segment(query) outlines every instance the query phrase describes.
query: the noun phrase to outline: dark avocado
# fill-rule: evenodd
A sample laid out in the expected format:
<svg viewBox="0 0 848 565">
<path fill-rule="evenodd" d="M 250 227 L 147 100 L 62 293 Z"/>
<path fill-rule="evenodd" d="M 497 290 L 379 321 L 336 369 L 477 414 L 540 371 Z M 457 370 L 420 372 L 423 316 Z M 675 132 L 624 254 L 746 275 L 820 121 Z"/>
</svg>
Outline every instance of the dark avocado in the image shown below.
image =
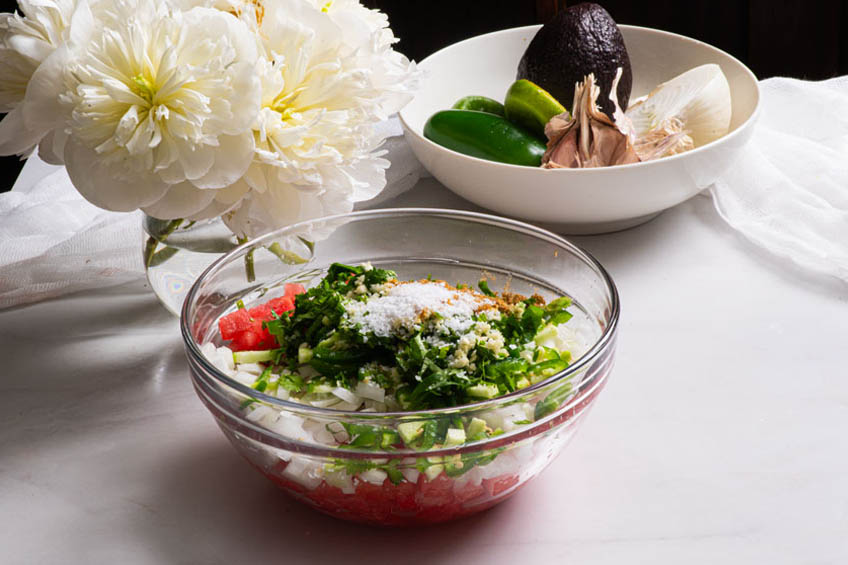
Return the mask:
<svg viewBox="0 0 848 565">
<path fill-rule="evenodd" d="M 632 75 L 629 59 L 623 38 L 614 20 L 601 6 L 593 3 L 580 3 L 562 11 L 552 20 L 541 28 L 533 38 L 519 63 L 516 79 L 526 79 L 546 90 L 568 109 L 573 110 L 574 83 L 581 82 L 588 73 L 594 73 L 596 82 L 602 89 L 597 103 L 606 115 L 613 116 L 614 105 L 608 98 L 617 67 L 622 67 L 623 73 L 617 89 L 618 101 L 622 109 L 626 111 L 632 86 Z"/>
</svg>

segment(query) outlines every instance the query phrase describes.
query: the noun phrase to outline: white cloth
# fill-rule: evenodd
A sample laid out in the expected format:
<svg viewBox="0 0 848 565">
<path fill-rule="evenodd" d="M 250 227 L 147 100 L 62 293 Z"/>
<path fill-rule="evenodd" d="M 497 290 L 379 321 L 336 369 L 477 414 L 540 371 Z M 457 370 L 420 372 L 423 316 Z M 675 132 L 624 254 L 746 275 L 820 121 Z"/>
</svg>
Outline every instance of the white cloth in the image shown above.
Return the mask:
<svg viewBox="0 0 848 565">
<path fill-rule="evenodd" d="M 728 224 L 759 246 L 806 269 L 848 281 L 848 77 L 844 76 L 820 82 L 812 82 L 783 78 L 768 79 L 761 82 L 761 117 L 752 138 L 733 168 L 716 181 L 711 190 L 716 209 Z"/>
<path fill-rule="evenodd" d="M 116 285 L 143 276 L 142 243 L 145 237 L 141 225 L 141 212 L 121 213 L 104 211 L 85 201 L 73 187 L 64 168 L 48 165 L 33 156 L 26 165 L 12 191 L 0 194 L 0 309 L 51 298 L 84 289 Z M 399 120 L 394 118 L 379 125 L 388 138 L 384 146 L 386 157 L 392 164 L 387 173 L 387 186 L 378 196 L 369 201 L 360 203 L 356 208 L 372 208 L 412 188 L 425 171 L 403 139 Z"/>
<path fill-rule="evenodd" d="M 143 274 L 141 213 L 120 213 L 104 211 L 85 201 L 73 188 L 64 168 L 38 164 L 47 176 L 27 187 L 16 187 L 11 191 L 0 195 L 0 309 L 54 297 L 86 288 L 100 287 L 123 283 Z"/>
</svg>

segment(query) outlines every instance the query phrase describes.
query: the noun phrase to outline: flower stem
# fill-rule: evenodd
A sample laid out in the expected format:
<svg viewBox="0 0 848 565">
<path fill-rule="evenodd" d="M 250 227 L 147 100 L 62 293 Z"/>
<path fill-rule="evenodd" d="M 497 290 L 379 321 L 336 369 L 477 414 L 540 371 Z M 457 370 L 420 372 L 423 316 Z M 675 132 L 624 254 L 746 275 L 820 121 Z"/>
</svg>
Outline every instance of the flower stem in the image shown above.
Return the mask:
<svg viewBox="0 0 848 565">
<path fill-rule="evenodd" d="M 165 242 L 170 234 L 180 227 L 184 220 L 182 219 L 176 219 L 168 222 L 164 228 L 154 236 L 150 236 L 145 244 L 144 257 L 145 266 L 149 268 L 161 262 L 156 260 L 157 255 L 163 251 L 157 252 L 158 245 Z M 167 255 L 169 257 L 174 254 L 171 253 Z"/>
<path fill-rule="evenodd" d="M 247 253 L 244 258 L 245 264 L 245 271 L 247 282 L 254 282 L 255 278 L 254 251 L 254 249 L 250 249 Z M 247 237 L 239 237 L 237 240 L 239 244 L 247 243 L 248 239 Z"/>
<path fill-rule="evenodd" d="M 284 249 L 278 242 L 274 242 L 266 248 L 277 256 L 284 264 L 301 264 L 305 263 L 309 260 L 302 257 L 294 252 Z"/>
</svg>

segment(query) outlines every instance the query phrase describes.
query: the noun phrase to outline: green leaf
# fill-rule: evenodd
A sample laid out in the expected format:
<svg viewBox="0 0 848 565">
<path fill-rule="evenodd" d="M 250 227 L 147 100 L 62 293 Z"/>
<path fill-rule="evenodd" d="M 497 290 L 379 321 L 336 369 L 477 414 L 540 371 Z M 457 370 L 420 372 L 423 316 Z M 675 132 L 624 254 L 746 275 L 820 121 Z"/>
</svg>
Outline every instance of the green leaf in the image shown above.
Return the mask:
<svg viewBox="0 0 848 565">
<path fill-rule="evenodd" d="M 531 304 L 526 307 L 521 319 L 521 326 L 525 336 L 528 340 L 535 336 L 539 329 L 544 323 L 544 310 L 538 306 Z"/>
<path fill-rule="evenodd" d="M 402 473 L 397 467 L 397 460 L 393 460 L 383 466 L 383 469 L 387 474 L 391 482 L 396 485 L 401 483 L 405 479 Z"/>
<path fill-rule="evenodd" d="M 572 313 L 565 311 L 559 312 L 554 315 L 550 317 L 550 323 L 557 325 L 565 323 L 572 318 Z"/>
<path fill-rule="evenodd" d="M 564 323 L 568 321 L 572 318 L 572 314 L 566 310 L 566 309 L 572 305 L 572 301 L 568 296 L 563 296 L 552 301 L 545 306 L 545 313 L 547 321 L 552 324 L 556 325 Z"/>
<path fill-rule="evenodd" d="M 395 445 L 401 443 L 398 433 L 393 429 L 376 426 L 371 426 L 362 424 L 346 423 L 341 423 L 345 430 L 350 435 L 350 440 L 345 444 L 341 448 L 354 449 L 393 450 Z"/>
<path fill-rule="evenodd" d="M 478 281 L 478 286 L 481 292 L 486 295 L 494 297 L 495 293 L 490 289 L 488 283 L 486 279 L 482 279 Z"/>
<path fill-rule="evenodd" d="M 271 374 L 271 367 L 269 366 L 263 370 L 263 371 L 253 384 L 251 387 L 260 392 L 264 392 L 268 384 L 268 380 Z"/>
<path fill-rule="evenodd" d="M 355 475 L 375 468 L 378 466 L 369 460 L 365 459 L 335 459 L 328 470 L 331 471 L 344 471 L 351 475 Z"/>
<path fill-rule="evenodd" d="M 494 363 L 489 364 L 486 368 L 486 372 L 487 378 L 502 385 L 508 391 L 514 391 L 516 381 L 528 371 L 529 364 L 524 358 L 513 358 L 511 357 Z"/>
<path fill-rule="evenodd" d="M 305 386 L 304 380 L 300 375 L 292 373 L 284 373 L 279 376 L 278 385 L 291 393 L 298 393 L 304 390 Z"/>
<path fill-rule="evenodd" d="M 529 369 L 531 373 L 541 375 L 545 377 L 549 377 L 568 368 L 568 363 L 566 360 L 558 359 L 552 359 L 531 365 Z"/>
<path fill-rule="evenodd" d="M 556 411 L 559 407 L 572 392 L 572 386 L 570 382 L 566 383 L 552 392 L 543 400 L 536 404 L 534 411 L 534 420 L 538 421 L 548 415 Z"/>
<path fill-rule="evenodd" d="M 383 431 L 380 446 L 383 450 L 393 449 L 395 445 L 401 443 L 399 434 L 393 431 Z"/>
<path fill-rule="evenodd" d="M 572 301 L 570 297 L 564 296 L 554 300 L 550 302 L 546 305 L 545 310 L 551 313 L 559 312 L 564 310 L 572 305 Z"/>
<path fill-rule="evenodd" d="M 444 426 L 444 431 L 441 435 L 439 434 L 440 428 L 438 421 L 434 420 L 429 420 L 424 425 L 422 434 L 416 446 L 417 449 L 424 450 L 430 449 L 441 439 L 443 439 L 447 429 L 447 425 Z"/>
</svg>

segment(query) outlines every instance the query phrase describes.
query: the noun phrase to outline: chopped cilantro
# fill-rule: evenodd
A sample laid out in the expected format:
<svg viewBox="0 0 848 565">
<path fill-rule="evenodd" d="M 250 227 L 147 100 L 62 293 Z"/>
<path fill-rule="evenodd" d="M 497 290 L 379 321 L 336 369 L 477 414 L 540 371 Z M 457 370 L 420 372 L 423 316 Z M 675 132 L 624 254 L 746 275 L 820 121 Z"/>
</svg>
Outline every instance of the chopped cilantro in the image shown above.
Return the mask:
<svg viewBox="0 0 848 565">
<path fill-rule="evenodd" d="M 384 409 L 421 410 L 454 406 L 493 398 L 527 387 L 566 369 L 571 362 L 570 352 L 548 346 L 558 340 L 558 325 L 570 320 L 571 298 L 560 297 L 546 304 L 535 295 L 526 299 L 512 295 L 488 309 L 477 310 L 460 324 L 449 314 L 434 311 L 386 335 L 352 322 L 348 313 L 352 305 L 358 308 L 373 296 L 397 284 L 395 272 L 368 266 L 353 266 L 334 263 L 317 285 L 294 297 L 294 311 L 265 322 L 264 326 L 280 345 L 252 386 L 256 391 L 274 395 L 280 387 L 303 402 L 331 400 L 339 387 L 355 392 L 361 386 L 370 391 L 379 386 L 393 402 Z M 353 423 L 341 423 L 343 429 L 328 430 L 344 449 L 383 452 L 409 448 L 422 452 L 449 446 L 477 442 L 502 434 L 502 428 L 492 429 L 482 419 L 439 416 L 421 421 L 414 434 L 400 435 L 395 426 L 376 426 Z M 492 461 L 502 449 L 490 449 L 468 454 L 433 458 L 417 457 L 415 467 L 432 475 L 442 470 L 449 476 L 458 476 Z M 373 469 L 383 470 L 395 485 L 404 480 L 399 458 L 374 460 L 358 458 L 335 460 L 326 469 L 343 471 L 353 475 Z M 535 405 L 534 421 L 556 412 L 572 393 L 571 383 L 565 383 Z M 478 282 L 479 293 L 464 284 L 456 284 L 457 291 L 474 294 L 476 301 L 497 296 L 484 278 Z M 528 425 L 532 420 L 512 420 L 513 425 Z M 257 401 L 248 397 L 240 407 L 245 408 Z M 363 392 L 359 402 L 369 402 L 367 394 Z"/>
</svg>

